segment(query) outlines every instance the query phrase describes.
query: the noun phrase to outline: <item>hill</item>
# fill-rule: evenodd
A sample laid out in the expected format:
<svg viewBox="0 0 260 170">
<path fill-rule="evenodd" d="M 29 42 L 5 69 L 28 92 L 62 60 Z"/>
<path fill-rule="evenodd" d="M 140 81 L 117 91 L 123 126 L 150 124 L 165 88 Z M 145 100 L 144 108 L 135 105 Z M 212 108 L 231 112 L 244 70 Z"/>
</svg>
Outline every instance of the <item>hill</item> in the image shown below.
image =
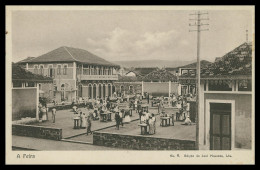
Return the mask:
<svg viewBox="0 0 260 170">
<path fill-rule="evenodd" d="M 130 68 L 133 67 L 160 67 L 158 68 L 167 67 L 177 67 L 189 64 L 190 64 L 195 61 L 188 61 L 172 60 L 129 60 L 127 61 L 110 61 L 121 66 L 122 67 Z"/>
</svg>

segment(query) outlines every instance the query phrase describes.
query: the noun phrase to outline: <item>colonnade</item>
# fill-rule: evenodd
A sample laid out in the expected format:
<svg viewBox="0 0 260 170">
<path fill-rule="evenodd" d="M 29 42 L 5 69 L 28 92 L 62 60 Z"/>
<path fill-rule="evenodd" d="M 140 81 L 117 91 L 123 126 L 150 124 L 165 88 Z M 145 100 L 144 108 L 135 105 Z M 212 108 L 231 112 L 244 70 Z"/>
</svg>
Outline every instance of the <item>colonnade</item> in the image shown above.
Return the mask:
<svg viewBox="0 0 260 170">
<path fill-rule="evenodd" d="M 115 91 L 115 87 L 111 83 L 105 84 L 98 84 L 94 83 L 90 83 L 86 86 L 82 86 L 82 97 L 85 98 L 83 97 L 95 98 L 99 97 L 100 98 L 106 98 L 104 97 L 109 96 L 111 97 Z"/>
</svg>

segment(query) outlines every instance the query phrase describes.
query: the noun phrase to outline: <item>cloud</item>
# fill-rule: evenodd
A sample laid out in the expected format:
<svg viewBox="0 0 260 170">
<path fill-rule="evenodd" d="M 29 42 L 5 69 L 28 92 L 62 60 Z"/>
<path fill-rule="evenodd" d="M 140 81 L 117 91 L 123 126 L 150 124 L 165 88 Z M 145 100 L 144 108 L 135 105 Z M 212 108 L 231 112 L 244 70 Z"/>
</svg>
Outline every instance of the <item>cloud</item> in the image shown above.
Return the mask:
<svg viewBox="0 0 260 170">
<path fill-rule="evenodd" d="M 177 48 L 183 45 L 187 45 L 189 41 L 183 40 L 180 41 L 180 35 L 177 31 L 173 30 L 162 32 L 156 31 L 158 32 L 148 32 L 142 33 L 132 32 L 128 30 L 117 27 L 109 33 L 104 37 L 100 37 L 97 39 L 92 39 L 88 38 L 86 42 L 89 48 L 98 55 L 107 59 L 113 60 L 134 59 L 139 59 L 139 57 L 146 58 L 147 59 L 155 55 L 163 55 L 160 57 L 167 57 L 173 53 Z"/>
</svg>

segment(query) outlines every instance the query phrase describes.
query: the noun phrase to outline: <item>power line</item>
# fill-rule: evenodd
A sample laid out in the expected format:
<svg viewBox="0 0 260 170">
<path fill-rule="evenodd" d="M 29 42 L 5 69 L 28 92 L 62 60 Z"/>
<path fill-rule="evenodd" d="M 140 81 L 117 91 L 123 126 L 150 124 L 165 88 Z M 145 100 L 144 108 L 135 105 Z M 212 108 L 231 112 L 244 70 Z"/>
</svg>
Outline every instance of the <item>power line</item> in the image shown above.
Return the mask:
<svg viewBox="0 0 260 170">
<path fill-rule="evenodd" d="M 207 31 L 210 29 L 202 29 L 203 25 L 204 26 L 210 25 L 207 23 L 201 23 L 201 21 L 209 20 L 208 13 L 209 12 L 202 12 L 198 11 L 195 13 L 189 15 L 191 16 L 195 16 L 195 18 L 188 19 L 191 21 L 195 20 L 195 23 L 193 24 L 189 24 L 189 26 L 195 26 L 198 28 L 195 30 L 189 30 L 189 32 L 197 32 L 197 77 L 197 113 L 196 130 L 196 149 L 199 150 L 199 119 L 200 107 L 199 103 L 200 95 L 199 97 L 200 91 L 200 35 L 201 31 Z M 204 133 L 204 146 L 206 142 L 206 140 L 205 131 Z M 206 17 L 205 16 L 206 14 L 207 18 L 202 18 L 200 17 L 202 16 Z M 204 118 L 205 120 L 205 117 Z M 205 125 L 204 126 L 205 128 Z"/>
</svg>

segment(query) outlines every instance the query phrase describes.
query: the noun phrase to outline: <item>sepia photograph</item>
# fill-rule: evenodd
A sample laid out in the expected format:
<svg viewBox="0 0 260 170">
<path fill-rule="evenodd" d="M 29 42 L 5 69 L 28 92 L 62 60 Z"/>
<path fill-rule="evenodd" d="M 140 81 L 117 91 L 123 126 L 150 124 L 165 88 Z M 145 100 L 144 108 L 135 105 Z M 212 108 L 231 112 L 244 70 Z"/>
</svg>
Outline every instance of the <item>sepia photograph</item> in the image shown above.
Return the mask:
<svg viewBox="0 0 260 170">
<path fill-rule="evenodd" d="M 255 89 L 255 6 L 108 6 L 6 6 L 6 114 L 6 163 L 13 164 L 161 164 L 255 164 L 255 111 L 254 107 Z"/>
</svg>

